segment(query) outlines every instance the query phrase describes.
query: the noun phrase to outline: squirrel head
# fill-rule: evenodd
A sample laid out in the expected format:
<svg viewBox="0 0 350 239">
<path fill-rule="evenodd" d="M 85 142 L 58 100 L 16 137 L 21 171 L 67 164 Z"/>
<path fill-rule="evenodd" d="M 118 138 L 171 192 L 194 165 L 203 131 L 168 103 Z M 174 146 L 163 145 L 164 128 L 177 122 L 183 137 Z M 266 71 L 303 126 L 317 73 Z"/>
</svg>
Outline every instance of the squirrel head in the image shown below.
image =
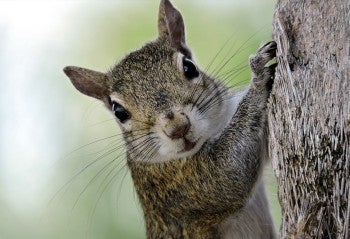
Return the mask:
<svg viewBox="0 0 350 239">
<path fill-rule="evenodd" d="M 222 84 L 201 71 L 193 60 L 191 52 L 185 42 L 185 29 L 183 19 L 179 11 L 167 0 L 162 0 L 159 9 L 158 29 L 159 35 L 157 39 L 147 44 L 140 49 L 130 53 L 107 73 L 103 73 L 78 67 L 69 66 L 64 68 L 64 71 L 76 88 L 82 93 L 103 101 L 109 110 L 113 112 L 122 130 L 127 149 L 128 160 L 135 160 L 152 163 L 188 157 L 198 152 L 204 143 L 218 135 L 228 122 L 227 113 L 230 107 L 228 90 Z"/>
</svg>

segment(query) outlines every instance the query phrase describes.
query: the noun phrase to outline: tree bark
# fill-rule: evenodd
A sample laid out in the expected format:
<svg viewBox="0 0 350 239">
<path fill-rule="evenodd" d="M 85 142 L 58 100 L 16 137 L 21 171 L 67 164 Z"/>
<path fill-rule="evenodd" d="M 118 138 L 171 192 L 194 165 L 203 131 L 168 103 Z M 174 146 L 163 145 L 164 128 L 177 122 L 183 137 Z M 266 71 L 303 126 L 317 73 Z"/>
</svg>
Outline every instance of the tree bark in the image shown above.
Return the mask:
<svg viewBox="0 0 350 239">
<path fill-rule="evenodd" d="M 269 152 L 277 178 L 279 187 L 279 198 L 282 209 L 282 224 L 280 230 L 280 238 L 350 238 L 349 222 L 350 218 L 350 107 L 350 87 L 349 80 L 350 72 L 350 0 L 321 1 L 311 0 L 300 1 L 294 0 L 279 0 L 275 11 L 273 36 L 278 45 L 277 60 L 278 64 L 275 81 L 269 104 Z"/>
</svg>

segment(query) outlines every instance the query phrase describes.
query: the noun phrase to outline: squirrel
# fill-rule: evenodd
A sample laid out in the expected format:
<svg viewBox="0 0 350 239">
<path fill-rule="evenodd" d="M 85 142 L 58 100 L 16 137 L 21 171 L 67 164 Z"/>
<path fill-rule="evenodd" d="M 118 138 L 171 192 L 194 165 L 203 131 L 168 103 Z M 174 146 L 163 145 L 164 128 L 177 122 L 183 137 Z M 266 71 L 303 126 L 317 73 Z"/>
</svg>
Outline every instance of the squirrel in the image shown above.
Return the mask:
<svg viewBox="0 0 350 239">
<path fill-rule="evenodd" d="M 251 87 L 236 92 L 231 90 L 218 80 L 209 76 L 197 66 L 186 43 L 184 22 L 181 14 L 169 0 L 161 0 L 158 19 L 158 38 L 146 44 L 141 48 L 129 54 L 108 72 L 104 73 L 73 66 L 64 67 L 64 71 L 78 91 L 102 101 L 115 116 L 125 142 L 127 162 L 144 214 L 147 238 L 236 238 L 240 239 L 251 238 L 272 239 L 276 237 L 261 176 L 263 167 L 266 161 L 267 102 L 273 83 L 276 64 L 265 65 L 276 56 L 276 42 L 270 42 L 261 47 L 256 54 L 250 57 L 250 66 L 252 73 Z"/>
</svg>

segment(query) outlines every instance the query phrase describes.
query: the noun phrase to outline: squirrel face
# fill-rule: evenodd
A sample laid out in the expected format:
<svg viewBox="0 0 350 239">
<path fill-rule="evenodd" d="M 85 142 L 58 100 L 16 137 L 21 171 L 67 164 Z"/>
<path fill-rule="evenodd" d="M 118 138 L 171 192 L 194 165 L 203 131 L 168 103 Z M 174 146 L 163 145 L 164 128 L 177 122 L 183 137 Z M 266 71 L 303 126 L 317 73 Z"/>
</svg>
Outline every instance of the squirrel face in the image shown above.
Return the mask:
<svg viewBox="0 0 350 239">
<path fill-rule="evenodd" d="M 112 83 L 112 87 L 110 95 L 111 105 L 118 105 L 119 109 L 115 112 L 129 150 L 130 157 L 149 162 L 157 162 L 190 156 L 196 153 L 209 138 L 211 138 L 221 130 L 226 122 L 222 122 L 222 116 L 227 110 L 227 103 L 228 91 L 220 84 L 203 73 L 190 58 L 173 48 L 168 40 L 157 40 L 130 54 L 112 69 L 108 75 Z M 123 114 L 118 118 L 121 111 L 127 114 L 127 119 Z"/>
<path fill-rule="evenodd" d="M 160 5 L 158 25 L 159 35 L 158 39 L 129 54 L 110 71 L 106 74 L 77 67 L 66 67 L 64 70 L 76 88 L 83 93 L 104 101 L 106 105 L 115 115 L 122 130 L 127 149 L 128 158 L 145 162 L 158 162 L 188 157 L 198 152 L 205 142 L 214 138 L 226 125 L 230 116 L 227 112 L 231 109 L 229 93 L 226 87 L 208 76 L 198 68 L 192 59 L 192 55 L 185 42 L 185 36 L 184 25 L 181 14 L 167 0 L 163 0 Z"/>
</svg>

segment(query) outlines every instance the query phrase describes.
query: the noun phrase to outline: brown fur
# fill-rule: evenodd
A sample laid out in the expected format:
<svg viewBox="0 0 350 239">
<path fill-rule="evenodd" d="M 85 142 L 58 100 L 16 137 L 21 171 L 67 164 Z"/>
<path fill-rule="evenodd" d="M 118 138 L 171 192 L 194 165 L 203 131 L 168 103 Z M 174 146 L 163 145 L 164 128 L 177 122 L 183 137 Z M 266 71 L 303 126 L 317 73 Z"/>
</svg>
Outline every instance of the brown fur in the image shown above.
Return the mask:
<svg viewBox="0 0 350 239">
<path fill-rule="evenodd" d="M 104 100 L 108 108 L 112 108 L 111 98 L 126 107 L 131 116 L 127 126 L 121 124 L 126 145 L 127 161 L 144 213 L 148 238 L 226 238 L 231 235 L 235 238 L 274 238 L 274 231 L 263 187 L 259 180 L 264 163 L 263 154 L 266 147 L 266 105 L 273 79 L 275 65 L 265 68 L 265 64 L 275 56 L 276 43 L 269 43 L 262 47 L 251 59 L 251 65 L 253 76 L 252 86 L 240 102 L 231 120 L 222 128 L 222 132 L 218 129 L 220 134 L 207 139 L 194 154 L 184 157 L 175 157 L 163 162 L 153 162 L 160 139 L 152 135 L 154 130 L 166 131 L 171 124 L 171 131 L 185 119 L 178 116 L 186 106 L 209 109 L 200 113 L 211 122 L 210 128 L 216 128 L 224 116 L 222 111 L 233 94 L 218 81 L 208 76 L 200 70 L 200 83 L 195 83 L 187 79 L 178 67 L 176 57 L 180 53 L 191 59 L 191 54 L 185 43 L 184 25 L 181 15 L 168 0 L 162 0 L 158 25 L 160 38 L 131 53 L 114 67 L 110 72 L 101 76 L 90 70 L 73 67 L 66 67 L 65 71 L 80 92 Z M 172 122 L 159 126 L 159 117 L 176 108 L 180 108 L 179 114 L 173 112 L 172 117 L 168 117 Z M 245 230 L 235 231 L 241 220 Z M 252 227 L 246 226 L 253 217 L 255 222 Z M 201 122 L 190 122 L 195 125 Z M 265 207 L 261 211 L 259 205 Z"/>
</svg>

